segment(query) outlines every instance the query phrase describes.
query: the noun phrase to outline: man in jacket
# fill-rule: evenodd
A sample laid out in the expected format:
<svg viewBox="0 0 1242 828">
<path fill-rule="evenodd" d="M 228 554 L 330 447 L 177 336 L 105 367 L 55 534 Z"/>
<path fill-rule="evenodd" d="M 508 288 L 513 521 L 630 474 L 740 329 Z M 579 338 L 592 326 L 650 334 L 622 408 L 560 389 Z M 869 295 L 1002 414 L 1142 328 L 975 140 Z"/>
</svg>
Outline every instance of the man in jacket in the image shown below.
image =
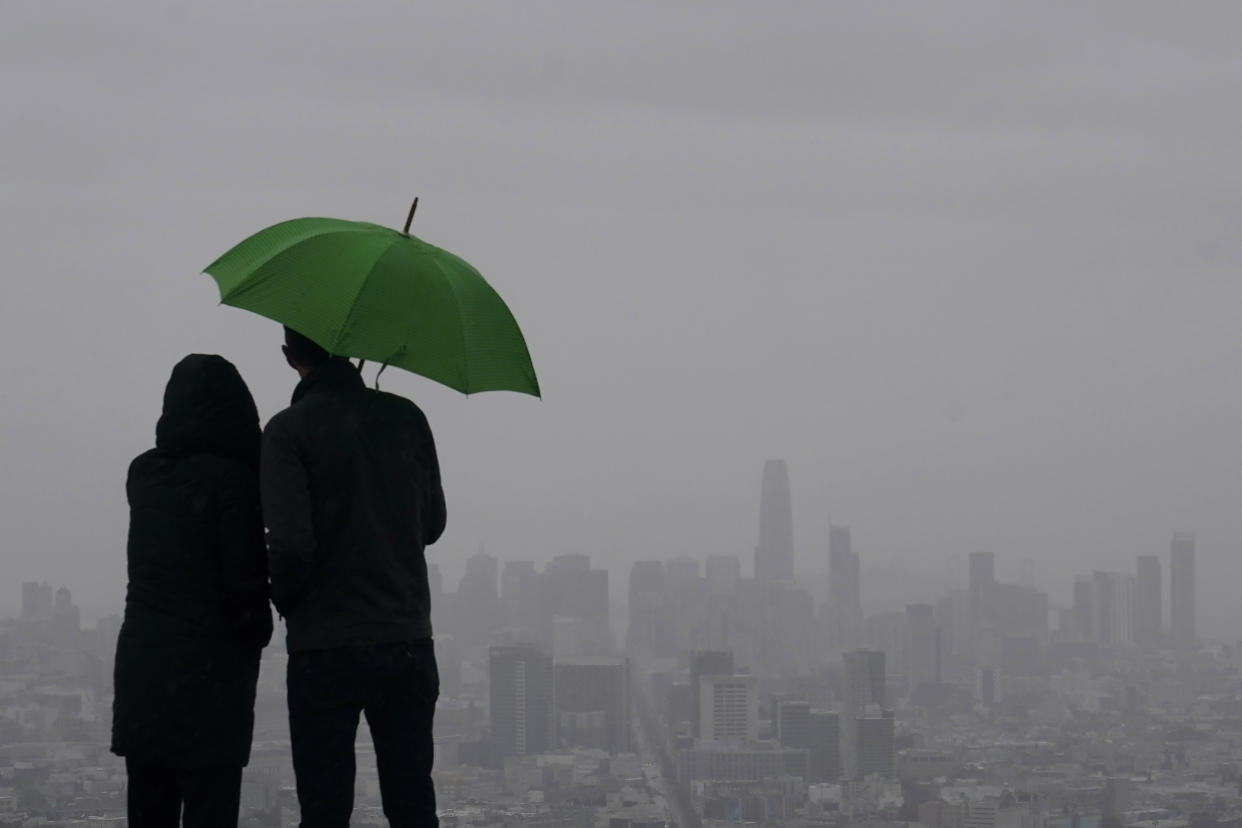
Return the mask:
<svg viewBox="0 0 1242 828">
<path fill-rule="evenodd" d="M 366 715 L 375 747 L 383 809 L 393 828 L 437 825 L 432 780 L 432 723 L 439 681 L 432 645 L 425 546 L 438 540 L 445 526 L 445 507 L 435 446 L 426 418 L 418 407 L 403 397 L 366 389 L 358 370 L 345 359 L 333 357 L 306 337 L 286 328 L 284 354 L 300 377 L 290 407 L 270 419 L 263 436 L 261 486 L 273 604 L 286 621 L 288 657 L 287 687 L 293 759 L 303 828 L 347 827 L 352 810 L 355 767 L 354 744 L 360 713 Z"/>
</svg>

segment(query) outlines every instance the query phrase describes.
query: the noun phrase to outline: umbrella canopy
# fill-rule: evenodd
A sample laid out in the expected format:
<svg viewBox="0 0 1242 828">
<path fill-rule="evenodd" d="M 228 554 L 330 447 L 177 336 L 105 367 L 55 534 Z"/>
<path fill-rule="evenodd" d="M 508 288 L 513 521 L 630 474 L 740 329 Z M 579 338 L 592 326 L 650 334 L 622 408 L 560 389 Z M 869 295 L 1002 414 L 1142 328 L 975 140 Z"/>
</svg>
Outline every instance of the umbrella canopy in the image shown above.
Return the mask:
<svg viewBox="0 0 1242 828">
<path fill-rule="evenodd" d="M 300 218 L 276 224 L 248 237 L 204 269 L 217 282 L 222 303 L 258 313 L 300 332 L 333 354 L 399 366 L 467 394 L 491 390 L 508 390 L 539 396 L 540 390 L 523 334 L 505 303 L 474 267 L 457 256 L 413 236 L 374 224 L 329 218 Z"/>
</svg>

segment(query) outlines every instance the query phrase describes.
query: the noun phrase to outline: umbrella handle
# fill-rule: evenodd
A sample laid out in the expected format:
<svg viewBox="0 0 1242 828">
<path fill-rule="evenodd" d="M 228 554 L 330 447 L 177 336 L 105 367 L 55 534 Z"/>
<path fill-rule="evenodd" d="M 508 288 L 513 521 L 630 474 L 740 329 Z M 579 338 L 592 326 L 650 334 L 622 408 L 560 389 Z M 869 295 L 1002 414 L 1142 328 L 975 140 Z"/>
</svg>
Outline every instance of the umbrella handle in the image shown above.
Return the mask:
<svg viewBox="0 0 1242 828">
<path fill-rule="evenodd" d="M 361 373 L 362 370 L 365 364 L 366 360 L 360 358 L 357 366 L 357 370 Z"/>
<path fill-rule="evenodd" d="M 374 384 L 374 390 L 380 390 L 379 381 L 379 376 L 381 375 L 388 365 L 388 362 L 384 362 L 381 366 L 375 377 Z"/>
</svg>

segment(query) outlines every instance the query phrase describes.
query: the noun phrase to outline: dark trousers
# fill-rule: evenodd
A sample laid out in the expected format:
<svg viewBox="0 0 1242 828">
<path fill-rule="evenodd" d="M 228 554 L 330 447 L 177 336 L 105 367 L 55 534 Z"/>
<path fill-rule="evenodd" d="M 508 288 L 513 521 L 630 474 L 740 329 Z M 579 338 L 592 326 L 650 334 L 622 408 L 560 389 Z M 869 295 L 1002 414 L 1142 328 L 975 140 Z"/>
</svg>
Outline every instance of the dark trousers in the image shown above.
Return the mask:
<svg viewBox="0 0 1242 828">
<path fill-rule="evenodd" d="M 208 768 L 184 769 L 157 764 L 147 764 L 126 758 L 128 782 L 127 804 L 129 828 L 176 828 L 180 824 L 187 828 L 235 828 L 238 824 L 242 770 L 241 766 L 227 766 Z"/>
<path fill-rule="evenodd" d="M 432 722 L 440 685 L 431 638 L 410 642 L 346 647 L 290 654 L 288 664 L 287 685 L 292 751 L 303 828 L 347 828 L 353 807 L 355 772 L 354 747 L 360 712 L 366 715 L 375 749 L 383 810 L 392 828 L 432 828 L 438 825 L 431 773 L 433 760 Z"/>
</svg>

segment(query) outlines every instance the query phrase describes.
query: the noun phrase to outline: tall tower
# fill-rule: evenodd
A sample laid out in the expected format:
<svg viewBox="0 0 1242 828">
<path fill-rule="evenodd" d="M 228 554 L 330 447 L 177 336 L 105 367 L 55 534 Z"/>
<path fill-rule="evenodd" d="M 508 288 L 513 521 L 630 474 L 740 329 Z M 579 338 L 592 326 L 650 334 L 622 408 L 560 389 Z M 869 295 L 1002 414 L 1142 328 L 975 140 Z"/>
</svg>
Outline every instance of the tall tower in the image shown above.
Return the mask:
<svg viewBox="0 0 1242 828">
<path fill-rule="evenodd" d="M 830 525 L 829 540 L 829 591 L 827 607 L 829 646 L 834 651 L 847 650 L 858 645 L 861 636 L 862 622 L 860 563 L 858 555 L 852 552 L 852 539 L 849 527 Z"/>
<path fill-rule="evenodd" d="M 1136 567 L 1136 589 L 1134 613 L 1135 619 L 1135 639 L 1138 644 L 1154 644 L 1160 642 L 1163 618 L 1161 565 L 1158 556 L 1137 556 Z"/>
<path fill-rule="evenodd" d="M 552 745 L 555 724 L 553 714 L 553 667 L 551 658 L 529 644 L 491 646 L 489 653 L 489 695 L 493 762 L 501 766 L 505 757 L 545 753 Z"/>
<path fill-rule="evenodd" d="M 1181 649 L 1193 649 L 1196 641 L 1196 606 L 1195 539 L 1192 533 L 1178 532 L 1173 535 L 1170 551 L 1170 629 L 1172 646 Z"/>
<path fill-rule="evenodd" d="M 1091 600 L 1093 639 L 1105 644 L 1117 646 L 1129 646 L 1135 643 L 1134 607 L 1135 603 L 1135 577 L 1126 573 L 1100 572 L 1092 572 L 1092 593 Z"/>
<path fill-rule="evenodd" d="M 970 622 L 973 633 L 977 634 L 982 627 L 986 616 L 986 606 L 987 594 L 991 586 L 995 584 L 994 556 L 992 552 L 977 551 L 970 553 L 968 561 L 968 580 L 970 607 Z"/>
<path fill-rule="evenodd" d="M 791 496 L 786 461 L 779 459 L 769 459 L 764 464 L 761 495 L 758 544 L 755 550 L 754 570 L 756 580 L 761 582 L 792 581 L 794 576 L 794 553 Z"/>
</svg>

